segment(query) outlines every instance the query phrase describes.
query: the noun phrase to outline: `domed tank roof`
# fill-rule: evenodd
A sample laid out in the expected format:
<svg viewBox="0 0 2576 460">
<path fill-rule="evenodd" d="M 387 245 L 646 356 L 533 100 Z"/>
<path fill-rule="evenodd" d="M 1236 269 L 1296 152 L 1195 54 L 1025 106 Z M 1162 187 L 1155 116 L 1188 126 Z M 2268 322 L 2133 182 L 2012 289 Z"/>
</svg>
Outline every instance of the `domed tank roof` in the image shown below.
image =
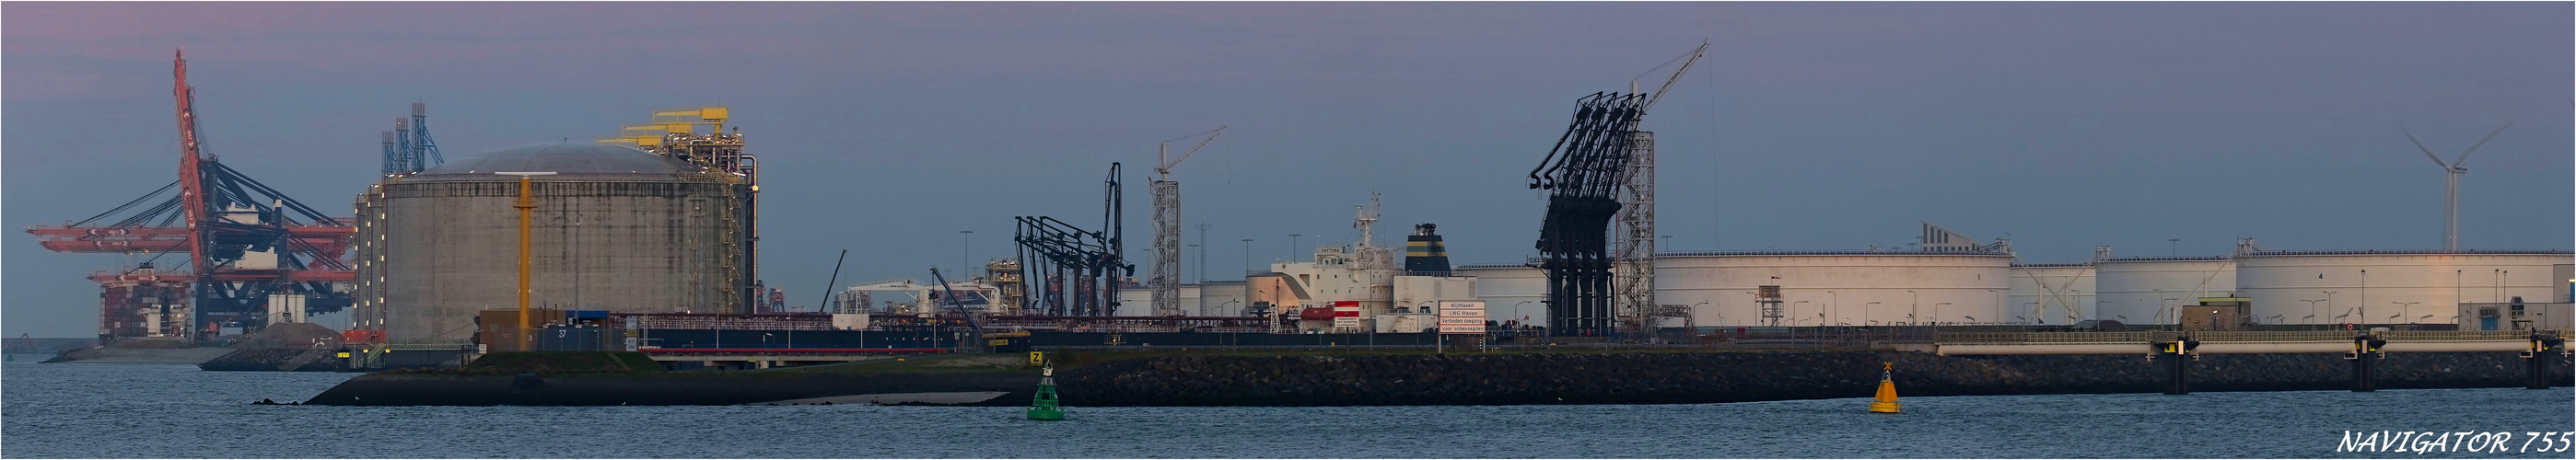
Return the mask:
<svg viewBox="0 0 2576 460">
<path fill-rule="evenodd" d="M 564 175 L 649 175 L 666 176 L 695 169 L 686 163 L 635 149 L 591 142 L 573 142 L 566 141 L 528 144 L 502 148 L 477 154 L 422 171 L 417 175 L 493 175 L 500 172 L 552 172 Z"/>
</svg>

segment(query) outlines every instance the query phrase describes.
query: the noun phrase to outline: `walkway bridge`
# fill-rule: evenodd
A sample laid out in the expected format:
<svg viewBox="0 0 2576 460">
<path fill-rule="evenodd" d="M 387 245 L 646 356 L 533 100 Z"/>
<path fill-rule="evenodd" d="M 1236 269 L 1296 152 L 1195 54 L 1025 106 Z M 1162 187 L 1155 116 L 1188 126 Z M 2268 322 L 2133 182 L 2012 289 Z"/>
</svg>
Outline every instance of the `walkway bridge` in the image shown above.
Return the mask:
<svg viewBox="0 0 2576 460">
<path fill-rule="evenodd" d="M 2166 394 L 2188 394 L 2189 366 L 2203 354 L 2339 353 L 2351 364 L 2353 391 L 2375 391 L 2374 364 L 2391 352 L 2408 353 L 2457 352 L 2518 352 L 2525 363 L 2526 388 L 2548 388 L 2548 354 L 2568 354 L 2561 331 L 2151 331 L 2141 332 L 1954 333 L 1933 335 L 1932 352 L 1943 355 L 2027 355 L 2136 354 L 2161 364 Z"/>
<path fill-rule="evenodd" d="M 2363 333 L 2350 331 L 2153 331 L 2139 332 L 1940 333 L 1933 336 L 1933 352 L 1943 355 L 1991 355 L 2158 354 L 2164 344 L 2186 344 L 2186 353 L 2201 354 L 2312 353 L 2352 353 L 2358 351 L 2357 339 Z M 2371 337 L 2385 342 L 2371 350 L 2378 352 L 2527 352 L 2535 349 L 2535 342 L 2562 337 L 2561 333 L 2549 331 L 2371 331 Z"/>
</svg>

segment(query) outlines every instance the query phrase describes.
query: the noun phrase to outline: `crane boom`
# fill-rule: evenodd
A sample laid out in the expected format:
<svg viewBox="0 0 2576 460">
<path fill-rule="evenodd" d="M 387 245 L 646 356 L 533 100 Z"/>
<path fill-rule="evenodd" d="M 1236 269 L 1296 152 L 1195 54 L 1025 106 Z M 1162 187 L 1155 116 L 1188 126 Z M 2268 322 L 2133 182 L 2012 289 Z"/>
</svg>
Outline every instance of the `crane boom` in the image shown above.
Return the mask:
<svg viewBox="0 0 2576 460">
<path fill-rule="evenodd" d="M 200 228 L 207 218 L 208 202 L 204 185 L 205 174 L 200 164 L 201 152 L 193 111 L 193 89 L 188 85 L 184 47 L 174 52 L 174 87 L 175 109 L 183 157 L 179 169 L 181 217 L 188 232 L 187 243 L 190 254 L 189 264 L 202 280 L 214 272 L 207 259 L 206 241 Z"/>
<path fill-rule="evenodd" d="M 1168 158 L 1159 158 L 1160 162 L 1155 170 L 1161 180 L 1167 180 L 1170 170 L 1205 147 L 1221 134 L 1228 126 L 1223 126 L 1211 130 L 1171 139 L 1163 142 L 1164 146 L 1171 142 L 1204 136 L 1199 142 L 1183 153 L 1176 157 L 1162 155 L 1168 151 L 1158 151 L 1158 156 L 1163 156 Z"/>
<path fill-rule="evenodd" d="M 1691 51 L 1679 67 L 1644 103 L 1640 104 L 1635 116 L 1642 118 L 1645 112 L 1651 109 L 1660 98 L 1679 81 L 1699 58 L 1703 56 L 1705 51 L 1710 45 L 1704 41 L 1703 44 Z"/>
</svg>

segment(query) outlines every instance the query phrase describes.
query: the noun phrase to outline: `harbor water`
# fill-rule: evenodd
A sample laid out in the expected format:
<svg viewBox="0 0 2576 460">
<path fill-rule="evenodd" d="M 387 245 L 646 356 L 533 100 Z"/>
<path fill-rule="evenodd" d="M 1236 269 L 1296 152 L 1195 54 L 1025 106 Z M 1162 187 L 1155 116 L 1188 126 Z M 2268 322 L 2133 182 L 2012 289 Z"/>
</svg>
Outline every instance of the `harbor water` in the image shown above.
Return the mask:
<svg viewBox="0 0 2576 460">
<path fill-rule="evenodd" d="M 898 407 L 861 405 L 678 407 L 346 407 L 249 405 L 256 400 L 301 401 L 357 374 L 198 371 L 193 366 L 38 364 L 22 355 L 0 369 L 0 458 L 214 457 L 657 458 L 1175 458 L 1226 457 L 1291 458 L 1661 458 L 1764 457 L 1814 458 L 2239 458 L 2570 458 L 2568 451 L 2538 452 L 2541 441 L 2524 446 L 2525 433 L 2576 431 L 2576 391 L 2502 388 L 2424 390 L 2059 395 L 1904 398 L 1903 415 L 1870 414 L 1867 393 L 1844 399 L 1688 405 L 1122 408 L 1083 408 L 1080 401 L 1066 400 L 1067 421 L 1026 421 L 1023 408 Z M 2347 432 L 2512 432 L 2506 452 L 2338 452 Z"/>
</svg>

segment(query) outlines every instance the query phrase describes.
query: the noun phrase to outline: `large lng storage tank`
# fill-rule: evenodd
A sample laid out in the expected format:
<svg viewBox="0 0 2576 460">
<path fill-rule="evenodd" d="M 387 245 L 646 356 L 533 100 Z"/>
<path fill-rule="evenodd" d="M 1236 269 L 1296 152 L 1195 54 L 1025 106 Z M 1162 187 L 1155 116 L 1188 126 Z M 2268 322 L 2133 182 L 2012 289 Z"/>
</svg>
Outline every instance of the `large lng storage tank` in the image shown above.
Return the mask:
<svg viewBox="0 0 2576 460">
<path fill-rule="evenodd" d="M 1457 265 L 1451 272 L 1458 276 L 1473 276 L 1477 278 L 1474 296 L 1486 303 L 1488 318 L 1497 321 L 1528 319 L 1527 323 L 1547 325 L 1545 301 L 1546 297 L 1546 274 L 1542 269 L 1520 265 L 1505 265 L 1501 264 L 1481 265 Z"/>
<path fill-rule="evenodd" d="M 2254 251 L 2241 252 L 2237 258 L 2237 286 L 2251 299 L 2253 312 L 2260 322 L 2294 324 L 2395 324 L 2418 323 L 2457 324 L 2460 303 L 2504 303 L 2519 295 L 2529 302 L 2545 302 L 2557 298 L 2563 283 L 2553 272 L 2553 265 L 2572 263 L 2570 250 L 2462 250 Z"/>
<path fill-rule="evenodd" d="M 2095 264 L 2089 263 L 2046 263 L 2012 264 L 2008 314 L 2025 319 L 2016 322 L 2027 324 L 2069 324 L 2088 319 L 2094 319 L 2094 300 L 2097 293 Z"/>
<path fill-rule="evenodd" d="M 532 305 L 542 308 L 605 310 L 624 312 L 740 312 L 739 230 L 740 197 L 747 189 L 735 175 L 696 167 L 639 150 L 585 142 L 553 142 L 502 148 L 410 175 L 390 177 L 359 199 L 366 264 L 360 266 L 361 292 L 375 297 L 361 302 L 358 322 L 381 324 L 390 343 L 465 343 L 474 332 L 476 310 L 517 308 L 519 219 L 513 204 L 520 192 L 519 178 L 503 172 L 552 172 L 533 179 L 536 206 L 532 226 Z"/>
<path fill-rule="evenodd" d="M 1656 272 L 1659 304 L 1692 305 L 1697 324 L 1725 326 L 1768 325 L 1755 298 L 1761 285 L 1780 286 L 1782 325 L 1948 323 L 2007 323 L 2014 315 L 2003 306 L 2010 288 L 2008 267 L 2013 257 L 2009 251 L 1764 251 L 1760 252 L 1681 252 L 1661 254 Z"/>
<path fill-rule="evenodd" d="M 2225 256 L 2179 256 L 2175 257 L 2129 257 L 2101 259 L 2095 263 L 2095 281 L 2098 292 L 2094 314 L 2089 319 L 2113 320 L 2131 324 L 2174 324 L 2173 314 L 2182 306 L 2196 305 L 2201 297 L 2226 296 L 2238 289 L 2237 261 Z"/>
</svg>

